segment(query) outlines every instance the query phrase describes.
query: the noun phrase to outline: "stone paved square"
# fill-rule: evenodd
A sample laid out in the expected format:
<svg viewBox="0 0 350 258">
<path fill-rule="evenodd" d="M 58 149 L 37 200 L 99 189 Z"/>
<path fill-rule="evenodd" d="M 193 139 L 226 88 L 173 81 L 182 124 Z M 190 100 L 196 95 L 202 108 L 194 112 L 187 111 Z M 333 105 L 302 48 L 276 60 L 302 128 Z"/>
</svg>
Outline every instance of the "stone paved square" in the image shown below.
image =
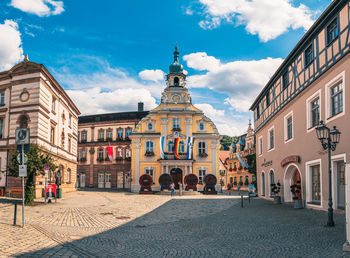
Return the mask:
<svg viewBox="0 0 350 258">
<path fill-rule="evenodd" d="M 345 241 L 345 217 L 341 214 L 335 214 L 336 228 L 328 228 L 324 226 L 327 219 L 327 213 L 308 209 L 297 210 L 287 205 L 274 205 L 270 202 L 256 198 L 252 199 L 250 203 L 244 199 L 244 208 L 240 207 L 239 197 L 223 195 L 213 196 L 189 196 L 175 197 L 156 195 L 138 195 L 126 193 L 106 192 L 84 192 L 68 193 L 64 199 L 52 204 L 44 204 L 25 208 L 25 229 L 12 226 L 13 207 L 8 204 L 0 204 L 0 257 L 199 257 L 346 257 L 350 255 L 342 252 L 342 245 Z M 17 222 L 21 223 L 21 215 Z M 20 207 L 17 215 L 21 214 Z"/>
</svg>

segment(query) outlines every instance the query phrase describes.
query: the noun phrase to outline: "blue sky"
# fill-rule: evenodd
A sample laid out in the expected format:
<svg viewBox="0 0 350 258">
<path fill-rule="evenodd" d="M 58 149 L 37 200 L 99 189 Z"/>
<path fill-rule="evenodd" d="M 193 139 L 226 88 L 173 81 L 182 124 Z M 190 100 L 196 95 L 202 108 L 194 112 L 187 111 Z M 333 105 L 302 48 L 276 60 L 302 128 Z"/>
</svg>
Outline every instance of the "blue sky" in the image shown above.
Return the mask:
<svg viewBox="0 0 350 258">
<path fill-rule="evenodd" d="M 176 44 L 180 47 L 181 62 L 188 73 L 188 84 L 194 104 L 205 112 L 215 122 L 221 134 L 238 135 L 246 130 L 249 117 L 249 106 L 270 77 L 309 27 L 331 2 L 330 0 L 272 0 L 203 0 L 189 1 L 185 0 L 171 1 L 63 0 L 0 0 L 0 70 L 6 70 L 23 59 L 23 54 L 28 53 L 30 61 L 44 64 L 66 90 L 84 114 L 137 110 L 137 101 L 144 101 L 147 109 L 155 107 L 159 102 L 159 98 L 165 84 L 164 77 L 172 60 L 172 53 Z"/>
</svg>

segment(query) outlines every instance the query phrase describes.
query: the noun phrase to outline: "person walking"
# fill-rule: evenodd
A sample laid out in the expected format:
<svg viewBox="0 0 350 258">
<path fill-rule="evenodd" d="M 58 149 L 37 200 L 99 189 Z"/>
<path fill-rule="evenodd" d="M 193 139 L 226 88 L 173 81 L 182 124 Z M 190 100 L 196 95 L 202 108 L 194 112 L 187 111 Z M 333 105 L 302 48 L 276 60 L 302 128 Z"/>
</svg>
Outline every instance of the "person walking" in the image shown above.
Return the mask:
<svg viewBox="0 0 350 258">
<path fill-rule="evenodd" d="M 230 183 L 228 183 L 227 185 L 227 189 L 230 196 L 231 195 L 232 187 Z"/>
<path fill-rule="evenodd" d="M 237 188 L 239 193 L 240 193 L 240 188 L 241 186 L 238 182 Z"/>
<path fill-rule="evenodd" d="M 174 196 L 175 188 L 175 186 L 173 182 L 170 187 L 171 189 L 171 196 Z"/>
</svg>

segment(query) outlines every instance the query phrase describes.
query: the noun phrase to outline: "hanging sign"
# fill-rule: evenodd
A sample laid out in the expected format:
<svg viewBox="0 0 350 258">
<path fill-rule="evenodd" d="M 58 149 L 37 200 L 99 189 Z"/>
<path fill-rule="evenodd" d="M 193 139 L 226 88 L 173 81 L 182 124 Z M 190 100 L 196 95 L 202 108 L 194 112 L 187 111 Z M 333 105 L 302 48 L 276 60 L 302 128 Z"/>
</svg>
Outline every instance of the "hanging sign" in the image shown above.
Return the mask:
<svg viewBox="0 0 350 258">
<path fill-rule="evenodd" d="M 300 156 L 296 155 L 292 155 L 287 157 L 281 161 L 281 166 L 283 167 L 290 163 L 295 162 L 295 163 L 299 163 L 300 161 Z"/>
<path fill-rule="evenodd" d="M 19 176 L 24 177 L 28 176 L 27 175 L 27 165 L 19 165 Z"/>
</svg>

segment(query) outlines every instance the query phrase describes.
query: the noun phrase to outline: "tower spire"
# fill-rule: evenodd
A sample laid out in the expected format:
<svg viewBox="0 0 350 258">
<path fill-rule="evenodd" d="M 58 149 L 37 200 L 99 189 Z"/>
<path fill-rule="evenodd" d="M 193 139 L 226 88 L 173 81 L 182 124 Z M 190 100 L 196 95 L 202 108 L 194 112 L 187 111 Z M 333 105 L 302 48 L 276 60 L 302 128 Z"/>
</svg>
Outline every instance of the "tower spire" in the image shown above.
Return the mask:
<svg viewBox="0 0 350 258">
<path fill-rule="evenodd" d="M 178 46 L 175 46 L 174 57 L 174 63 L 179 63 L 179 57 Z"/>
<path fill-rule="evenodd" d="M 175 51 L 173 52 L 174 56 L 174 60 L 173 64 L 171 64 L 169 68 L 169 72 L 170 74 L 174 73 L 181 74 L 183 73 L 183 67 L 179 62 L 179 55 L 178 46 L 175 46 Z"/>
</svg>

